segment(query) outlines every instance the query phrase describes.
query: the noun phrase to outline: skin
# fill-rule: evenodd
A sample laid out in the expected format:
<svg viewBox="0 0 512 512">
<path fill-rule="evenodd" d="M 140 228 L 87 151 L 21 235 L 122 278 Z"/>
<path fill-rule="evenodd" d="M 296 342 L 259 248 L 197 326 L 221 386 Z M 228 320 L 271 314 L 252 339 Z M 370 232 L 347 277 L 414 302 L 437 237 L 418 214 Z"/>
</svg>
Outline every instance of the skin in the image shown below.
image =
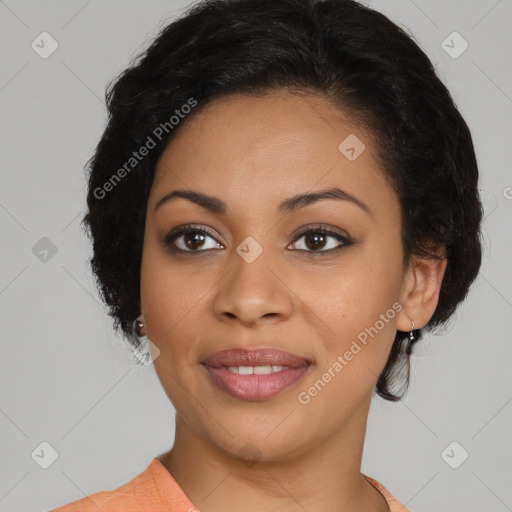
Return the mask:
<svg viewBox="0 0 512 512">
<path fill-rule="evenodd" d="M 361 474 L 360 469 L 369 405 L 376 382 L 386 363 L 397 330 L 410 331 L 412 318 L 419 329 L 427 323 L 435 309 L 447 260 L 429 260 L 412 257 L 404 266 L 400 233 L 401 219 L 399 200 L 377 163 L 375 145 L 368 133 L 351 122 L 322 95 L 300 96 L 282 89 L 260 97 L 237 95 L 217 99 L 185 121 L 159 160 L 148 202 L 141 272 L 141 311 L 148 337 L 160 351 L 154 362 L 158 378 L 176 410 L 176 434 L 173 448 L 159 458 L 200 512 L 277 510 L 318 512 L 362 510 L 380 512 L 390 511 L 384 498 Z M 210 353 L 226 348 L 270 346 L 291 352 L 314 361 L 305 378 L 270 399 L 254 402 L 233 398 L 216 386 L 200 363 Z M 403 307 L 307 405 L 299 402 L 298 393 L 308 390 L 366 328 L 371 326 L 396 303 Z M 293 196 L 317 191 L 337 186 L 369 206 L 371 214 L 351 201 L 324 199 L 285 215 L 277 210 L 278 203 Z M 187 199 L 179 198 L 154 207 L 163 196 L 176 189 L 193 190 L 217 197 L 227 204 L 226 214 L 213 213 Z M 171 229 L 186 223 L 213 230 L 215 237 L 206 234 L 203 242 L 181 236 L 173 242 L 186 252 L 171 252 L 163 240 Z M 340 242 L 329 234 L 315 249 L 313 235 L 295 236 L 300 228 L 322 224 L 354 241 L 335 252 Z M 349 134 L 355 134 L 367 147 L 355 161 L 349 161 L 337 147 Z M 264 252 L 251 263 L 246 262 L 235 250 L 248 236 L 255 239 Z"/>
</svg>

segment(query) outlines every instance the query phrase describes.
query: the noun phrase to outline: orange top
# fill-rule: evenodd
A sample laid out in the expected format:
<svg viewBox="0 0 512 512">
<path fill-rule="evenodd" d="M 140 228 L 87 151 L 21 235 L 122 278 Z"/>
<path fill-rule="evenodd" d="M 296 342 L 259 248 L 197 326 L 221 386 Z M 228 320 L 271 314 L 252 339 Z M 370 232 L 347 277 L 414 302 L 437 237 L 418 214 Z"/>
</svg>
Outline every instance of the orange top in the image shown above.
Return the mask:
<svg viewBox="0 0 512 512">
<path fill-rule="evenodd" d="M 200 511 L 193 505 L 178 484 L 156 456 L 144 471 L 125 484 L 111 491 L 104 491 L 96 493 L 50 511 L 51 512 L 195 512 Z M 411 512 L 395 499 L 383 485 L 368 476 L 364 475 L 369 482 L 383 494 L 392 512 Z"/>
</svg>

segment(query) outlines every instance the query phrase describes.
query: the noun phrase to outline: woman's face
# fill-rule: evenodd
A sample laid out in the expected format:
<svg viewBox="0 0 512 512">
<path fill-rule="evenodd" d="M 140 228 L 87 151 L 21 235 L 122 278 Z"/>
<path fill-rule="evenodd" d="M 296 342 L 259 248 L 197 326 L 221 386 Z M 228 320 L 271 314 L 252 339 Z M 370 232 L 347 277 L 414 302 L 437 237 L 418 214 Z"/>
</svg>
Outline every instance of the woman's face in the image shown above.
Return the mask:
<svg viewBox="0 0 512 512">
<path fill-rule="evenodd" d="M 283 90 L 260 98 L 238 95 L 213 101 L 185 123 L 159 160 L 148 204 L 141 273 L 141 305 L 149 339 L 161 350 L 154 363 L 160 381 L 181 418 L 197 436 L 233 455 L 251 444 L 259 459 L 274 460 L 302 453 L 351 424 L 364 422 L 375 382 L 384 367 L 397 329 L 410 330 L 410 321 L 404 301 L 412 286 L 403 262 L 399 200 L 374 160 L 375 146 L 367 133 L 343 121 L 339 113 L 325 98 L 314 96 L 299 97 Z M 272 351 L 261 352 L 267 359 L 207 359 L 212 354 L 227 349 L 255 349 L 277 349 L 299 356 L 286 369 L 272 368 L 284 361 Z M 176 190 L 208 196 L 201 204 L 179 196 L 160 202 L 165 196 Z M 333 189 L 343 190 L 326 198 L 290 199 Z M 230 370 L 226 366 L 255 366 L 260 366 L 256 375 L 243 375 L 254 369 Z M 187 225 L 188 233 L 167 237 L 171 230 Z"/>
</svg>

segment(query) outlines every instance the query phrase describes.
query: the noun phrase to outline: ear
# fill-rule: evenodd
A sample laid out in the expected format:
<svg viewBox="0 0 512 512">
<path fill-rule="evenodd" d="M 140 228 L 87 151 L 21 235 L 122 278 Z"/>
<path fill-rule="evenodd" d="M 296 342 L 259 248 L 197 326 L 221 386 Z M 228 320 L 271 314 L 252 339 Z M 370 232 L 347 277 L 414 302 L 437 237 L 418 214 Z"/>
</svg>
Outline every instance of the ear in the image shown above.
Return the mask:
<svg viewBox="0 0 512 512">
<path fill-rule="evenodd" d="M 419 329 L 425 326 L 432 316 L 437 306 L 442 282 L 446 268 L 447 262 L 444 247 L 437 249 L 436 254 L 439 258 L 428 258 L 412 255 L 409 262 L 404 278 L 403 283 L 400 302 L 403 308 L 398 315 L 396 325 L 398 330 L 406 332 L 411 330 L 411 321 L 415 321 L 415 328 Z"/>
</svg>

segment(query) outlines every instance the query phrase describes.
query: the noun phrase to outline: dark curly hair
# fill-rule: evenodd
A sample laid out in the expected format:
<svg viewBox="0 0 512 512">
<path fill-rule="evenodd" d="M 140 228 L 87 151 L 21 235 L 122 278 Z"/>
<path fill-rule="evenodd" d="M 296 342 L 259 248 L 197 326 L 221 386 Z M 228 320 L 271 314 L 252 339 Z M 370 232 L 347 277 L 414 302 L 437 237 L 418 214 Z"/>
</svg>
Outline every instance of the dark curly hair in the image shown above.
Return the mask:
<svg viewBox="0 0 512 512">
<path fill-rule="evenodd" d="M 482 207 L 478 192 L 478 169 L 470 131 L 443 83 L 438 78 L 429 59 L 408 34 L 383 15 L 352 0 L 204 0 L 193 5 L 181 17 L 163 28 L 149 46 L 105 89 L 109 120 L 92 158 L 87 163 L 88 181 L 87 212 L 81 223 L 94 245 L 90 263 L 102 298 L 108 306 L 115 325 L 135 347 L 133 322 L 140 313 L 140 270 L 147 201 L 158 159 L 176 132 L 212 100 L 233 93 L 260 95 L 284 88 L 297 93 L 320 94 L 375 136 L 380 162 L 401 203 L 404 262 L 413 254 L 434 258 L 436 247 L 445 247 L 447 263 L 437 308 L 425 328 L 429 330 L 447 321 L 467 293 L 480 268 Z M 409 357 L 412 352 L 407 333 L 398 330 L 387 363 L 377 382 L 376 393 L 389 401 L 402 399 L 409 383 Z M 394 392 L 397 382 L 402 382 L 402 395 Z"/>
</svg>

